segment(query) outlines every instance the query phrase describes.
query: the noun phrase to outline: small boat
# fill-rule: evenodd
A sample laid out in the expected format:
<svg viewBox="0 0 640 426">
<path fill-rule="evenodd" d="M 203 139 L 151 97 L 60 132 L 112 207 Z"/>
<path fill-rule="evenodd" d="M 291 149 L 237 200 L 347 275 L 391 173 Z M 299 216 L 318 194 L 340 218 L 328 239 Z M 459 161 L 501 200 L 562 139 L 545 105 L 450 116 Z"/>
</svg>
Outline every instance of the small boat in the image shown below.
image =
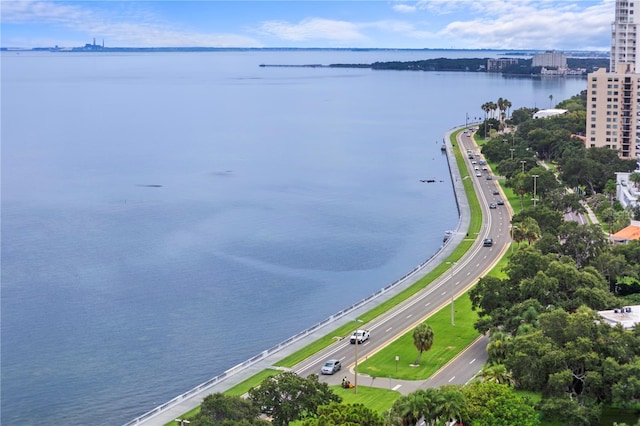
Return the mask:
<svg viewBox="0 0 640 426">
<path fill-rule="evenodd" d="M 445 231 L 445 234 L 443 239 L 443 243 L 447 241 L 453 234 L 453 231 Z"/>
</svg>

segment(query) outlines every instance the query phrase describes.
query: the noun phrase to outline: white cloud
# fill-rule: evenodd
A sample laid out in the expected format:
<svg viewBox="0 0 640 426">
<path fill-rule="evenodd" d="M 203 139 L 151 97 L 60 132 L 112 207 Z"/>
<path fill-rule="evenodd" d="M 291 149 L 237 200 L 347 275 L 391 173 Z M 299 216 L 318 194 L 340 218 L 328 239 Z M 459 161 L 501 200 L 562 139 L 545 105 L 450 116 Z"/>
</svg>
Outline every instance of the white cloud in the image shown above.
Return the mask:
<svg viewBox="0 0 640 426">
<path fill-rule="evenodd" d="M 79 6 L 47 1 L 20 0 L 22 1 L 2 1 L 2 22 L 9 24 L 28 24 L 47 25 L 62 28 L 72 32 L 79 40 L 56 40 L 40 38 L 28 40 L 23 37 L 3 42 L 3 44 L 26 47 L 59 45 L 66 46 L 78 46 L 90 41 L 96 35 L 109 46 L 126 47 L 177 47 L 181 46 L 196 47 L 261 47 L 261 42 L 251 37 L 235 34 L 202 33 L 178 28 L 173 24 L 159 18 L 147 8 L 131 3 L 124 2 L 118 5 L 122 7 L 95 10 Z"/>
<path fill-rule="evenodd" d="M 361 25 L 350 22 L 316 18 L 302 20 L 298 23 L 291 23 L 283 21 L 269 21 L 265 22 L 260 26 L 259 31 L 265 34 L 287 41 L 295 41 L 326 40 L 346 42 L 362 41 L 367 39 L 361 32 Z"/>
<path fill-rule="evenodd" d="M 414 13 L 417 11 L 417 7 L 415 5 L 401 4 L 397 4 L 393 6 L 392 5 L 392 9 L 398 12 L 403 13 Z"/>
<path fill-rule="evenodd" d="M 466 21 L 461 20 L 450 23 L 438 34 L 442 37 L 473 44 L 478 47 L 491 48 L 522 48 L 559 49 L 571 47 L 577 49 L 606 48 L 609 41 L 610 24 L 613 18 L 613 10 L 610 10 L 610 4 L 601 3 L 581 10 L 571 3 L 559 8 L 534 8 L 527 2 L 515 2 L 501 14 L 493 17 L 477 18 Z M 576 40 L 581 40 L 582 46 L 576 46 Z"/>
</svg>

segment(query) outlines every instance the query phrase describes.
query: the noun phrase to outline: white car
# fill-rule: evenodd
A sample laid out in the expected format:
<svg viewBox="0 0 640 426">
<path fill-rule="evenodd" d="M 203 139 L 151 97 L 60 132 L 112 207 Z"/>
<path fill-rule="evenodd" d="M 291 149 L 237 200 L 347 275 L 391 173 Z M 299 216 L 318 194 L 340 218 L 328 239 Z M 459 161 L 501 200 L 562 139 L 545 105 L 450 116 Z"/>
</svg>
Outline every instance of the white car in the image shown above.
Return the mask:
<svg viewBox="0 0 640 426">
<path fill-rule="evenodd" d="M 351 335 L 350 340 L 351 345 L 356 343 L 361 344 L 368 340 L 370 336 L 370 332 L 367 330 L 357 330 Z"/>
</svg>

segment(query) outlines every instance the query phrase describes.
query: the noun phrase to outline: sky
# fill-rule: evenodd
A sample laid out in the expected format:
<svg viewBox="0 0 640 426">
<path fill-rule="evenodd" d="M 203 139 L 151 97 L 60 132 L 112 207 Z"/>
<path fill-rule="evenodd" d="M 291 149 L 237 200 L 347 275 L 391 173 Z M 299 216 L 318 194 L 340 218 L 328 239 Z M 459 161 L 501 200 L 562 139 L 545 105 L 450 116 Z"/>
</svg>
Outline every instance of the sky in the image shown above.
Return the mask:
<svg viewBox="0 0 640 426">
<path fill-rule="evenodd" d="M 0 46 L 21 48 L 44 47 L 77 47 L 94 42 L 110 47 L 204 47 L 311 48 L 472 49 L 609 50 L 611 25 L 614 18 L 614 0 L 364 0 L 251 0 L 177 0 L 149 0 L 127 1 L 110 0 L 66 1 L 44 0 L 0 0 Z"/>
</svg>

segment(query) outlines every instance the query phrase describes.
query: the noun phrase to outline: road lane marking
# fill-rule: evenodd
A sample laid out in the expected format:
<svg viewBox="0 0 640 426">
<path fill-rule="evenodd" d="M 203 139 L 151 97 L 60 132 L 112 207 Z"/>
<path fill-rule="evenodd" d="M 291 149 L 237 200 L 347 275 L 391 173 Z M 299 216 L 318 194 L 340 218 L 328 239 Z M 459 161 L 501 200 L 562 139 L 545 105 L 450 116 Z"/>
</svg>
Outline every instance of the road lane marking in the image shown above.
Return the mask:
<svg viewBox="0 0 640 426">
<path fill-rule="evenodd" d="M 390 332 L 393 328 L 394 327 L 389 327 L 389 328 L 384 331 L 386 332 Z"/>
<path fill-rule="evenodd" d="M 468 363 L 471 364 L 475 362 L 477 360 L 475 358 Z"/>
<path fill-rule="evenodd" d="M 403 385 L 399 384 L 395 386 L 391 389 L 395 391 L 396 390 L 398 389 Z"/>
<path fill-rule="evenodd" d="M 448 382 L 450 383 L 451 382 L 455 379 L 456 376 L 452 376 L 451 380 L 450 378 Z"/>
</svg>

